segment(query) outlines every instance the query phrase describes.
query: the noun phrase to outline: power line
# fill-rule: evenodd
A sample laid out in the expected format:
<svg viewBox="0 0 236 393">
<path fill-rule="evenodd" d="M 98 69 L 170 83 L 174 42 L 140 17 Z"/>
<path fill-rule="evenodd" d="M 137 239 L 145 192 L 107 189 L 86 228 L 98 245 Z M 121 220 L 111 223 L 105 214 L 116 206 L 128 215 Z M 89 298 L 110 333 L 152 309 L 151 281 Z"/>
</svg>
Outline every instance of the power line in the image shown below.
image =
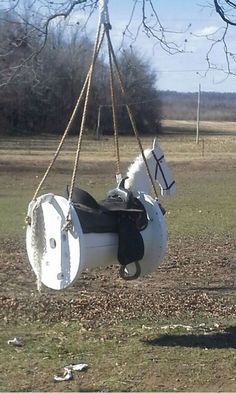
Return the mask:
<svg viewBox="0 0 236 393">
<path fill-rule="evenodd" d="M 206 72 L 206 70 L 201 70 L 193 69 L 191 70 L 187 69 L 183 69 L 181 70 L 158 70 L 158 72 L 169 73 L 178 73 L 191 72 L 195 72 L 197 73 L 202 72 Z"/>
<path fill-rule="evenodd" d="M 140 101 L 134 102 L 130 102 L 127 104 L 123 103 L 125 104 L 119 104 L 115 106 L 119 107 L 125 107 L 127 105 L 137 105 L 150 102 L 156 101 L 160 101 L 160 98 L 154 98 L 156 99 L 152 99 Z M 113 105 L 109 104 L 103 104 L 99 105 L 99 107 L 110 107 Z"/>
</svg>

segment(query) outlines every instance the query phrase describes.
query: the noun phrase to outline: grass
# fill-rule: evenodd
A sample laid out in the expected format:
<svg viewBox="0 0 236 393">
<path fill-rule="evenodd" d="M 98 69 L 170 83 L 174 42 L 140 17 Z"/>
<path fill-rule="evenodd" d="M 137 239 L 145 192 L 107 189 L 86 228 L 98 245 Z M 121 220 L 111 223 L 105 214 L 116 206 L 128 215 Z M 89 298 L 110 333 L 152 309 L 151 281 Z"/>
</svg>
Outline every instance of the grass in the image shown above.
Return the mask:
<svg viewBox="0 0 236 393">
<path fill-rule="evenodd" d="M 234 356 L 236 343 L 235 333 L 229 336 L 230 343 L 223 342 L 225 333 L 210 331 L 211 325 L 204 327 L 196 326 L 196 330 L 192 334 L 187 333 L 184 327 L 175 329 L 163 330 L 163 324 L 153 322 L 151 326 L 142 324 L 136 321 L 131 321 L 114 327 L 92 331 L 86 330 L 83 326 L 73 322 L 65 324 L 42 325 L 36 324 L 27 324 L 8 329 L 2 335 L 3 343 L 0 354 L 2 362 L 2 390 L 15 391 L 31 391 L 40 390 L 40 379 L 44 384 L 44 391 L 63 391 L 68 389 L 72 391 L 151 391 L 198 390 L 204 379 L 206 390 L 213 388 L 216 378 L 223 388 L 233 383 L 236 367 Z M 89 363 L 89 370 L 84 374 L 75 374 L 74 380 L 69 383 L 53 384 L 53 374 L 63 374 L 63 367 L 69 364 L 83 362 Z M 23 347 L 16 350 L 6 344 L 7 338 L 16 333 L 25 340 Z M 220 347 L 220 354 L 216 363 L 214 354 Z M 224 369 L 223 379 L 220 375 Z"/>
<path fill-rule="evenodd" d="M 18 248 L 4 248 L 9 239 L 15 238 L 21 245 L 24 241 L 24 219 L 27 207 L 56 145 L 56 138 L 43 139 L 13 138 L 0 140 L 0 163 L 2 171 L 0 183 L 0 238 L 2 246 L 0 263 L 2 276 L 0 299 L 9 298 L 11 302 L 20 302 L 13 319 L 6 314 L 1 322 L 0 347 L 0 391 L 213 391 L 235 391 L 236 368 L 235 357 L 236 346 L 235 313 L 215 313 L 214 305 L 228 300 L 229 308 L 235 301 L 235 295 L 227 283 L 230 274 L 227 270 L 234 257 L 233 247 L 236 231 L 235 193 L 236 136 L 204 136 L 204 144 L 195 145 L 193 136 L 161 136 L 161 143 L 177 182 L 177 197 L 161 201 L 166 210 L 166 219 L 172 249 L 167 261 L 157 275 L 136 284 L 132 287 L 121 287 L 121 300 L 127 294 L 127 299 L 132 301 L 131 292 L 139 289 L 140 297 L 144 289 L 158 296 L 167 295 L 160 306 L 160 310 L 168 306 L 164 301 L 174 296 L 173 304 L 194 298 L 193 293 L 203 299 L 209 281 L 211 286 L 207 295 L 212 295 L 212 301 L 206 310 L 189 305 L 184 312 L 178 311 L 161 316 L 145 313 L 111 322 L 107 319 L 95 326 L 82 318 L 64 318 L 53 323 L 42 319 L 38 305 L 34 310 L 34 321 L 23 314 L 21 301 L 31 307 L 35 294 L 33 283 L 26 268 L 26 257 L 22 258 Z M 105 191 L 114 185 L 114 161 L 111 138 L 106 138 L 100 141 L 86 140 L 81 157 L 78 180 L 80 184 L 98 198 L 104 197 Z M 71 177 L 75 139 L 71 138 L 42 192 L 51 191 L 62 194 Z M 65 364 L 84 362 L 90 364 L 87 373 L 76 374 L 73 381 L 59 384 L 53 383 L 53 375 L 62 373 Z M 136 141 L 131 138 L 121 138 L 123 170 L 138 153 Z M 47 293 L 48 298 L 59 300 L 54 306 L 60 308 L 59 298 L 69 301 L 85 296 L 80 286 L 60 295 Z M 95 287 L 90 308 L 96 307 L 96 300 L 103 289 L 103 282 L 95 275 L 85 281 L 91 291 Z M 112 290 L 122 285 L 108 277 L 105 297 L 112 297 Z M 24 344 L 20 349 L 7 345 L 8 339 L 17 336 L 22 337 Z M 193 330 L 187 331 L 184 326 L 171 329 L 163 326 L 176 324 L 191 324 Z M 152 138 L 144 138 L 144 147 L 150 146 Z M 198 247 L 205 238 L 204 249 Z M 174 291 L 180 291 L 180 301 Z M 205 244 L 212 243 L 208 251 Z M 50 306 L 53 311 L 53 300 Z"/>
<path fill-rule="evenodd" d="M 236 131 L 235 130 L 235 122 L 227 122 L 221 121 L 223 122 L 209 121 L 200 121 L 199 128 L 199 133 L 202 135 L 211 135 L 209 136 L 218 135 L 235 135 Z M 181 134 L 185 133 L 188 134 L 196 134 L 196 121 L 176 120 L 162 120 L 162 126 L 165 132 L 173 133 L 175 134 L 179 132 Z"/>
<path fill-rule="evenodd" d="M 167 221 L 171 232 L 178 233 L 184 235 L 188 234 L 196 235 L 202 233 L 206 233 L 210 234 L 215 233 L 235 233 L 236 229 L 235 227 L 236 213 L 234 206 L 234 200 L 232 197 L 236 192 L 236 186 L 234 169 L 229 167 L 228 169 L 221 170 L 217 163 L 211 163 L 205 161 L 193 172 L 188 172 L 188 166 L 180 171 L 176 171 L 176 179 L 178 187 L 178 192 L 176 198 L 164 202 L 167 213 Z"/>
<path fill-rule="evenodd" d="M 194 143 L 190 137 L 162 138 L 161 143 L 176 179 L 178 192 L 176 198 L 162 201 L 167 211 L 166 219 L 171 232 L 181 234 L 207 232 L 234 232 L 236 216 L 232 195 L 236 194 L 235 171 L 234 164 L 236 157 L 236 137 L 207 137 L 204 146 L 204 158 L 202 154 L 202 147 Z M 1 147 L 8 146 L 2 153 L 1 157 L 3 172 L 1 179 L 0 202 L 1 214 L 0 237 L 7 235 L 24 237 L 24 222 L 27 206 L 52 156 L 56 144 L 55 138 L 48 139 L 46 146 L 46 150 L 42 152 L 43 140 L 36 139 L 34 146 L 32 140 L 24 139 L 19 141 L 12 139 L 1 141 Z M 107 138 L 101 142 L 88 140 L 84 142 L 85 149 L 82 153 L 78 179 L 80 185 L 89 191 L 98 198 L 103 198 L 107 189 L 114 187 L 114 180 L 115 166 L 111 139 Z M 73 164 L 72 146 L 76 144 L 74 139 L 68 141 L 66 149 L 62 157 L 55 166 L 42 192 L 53 191 L 60 194 L 64 194 L 66 184 L 70 184 Z M 122 166 L 124 170 L 139 152 L 134 138 L 121 138 L 121 151 L 123 151 L 124 161 Z M 144 146 L 150 146 L 153 138 L 144 138 Z M 31 149 L 26 148 L 29 144 Z"/>
</svg>

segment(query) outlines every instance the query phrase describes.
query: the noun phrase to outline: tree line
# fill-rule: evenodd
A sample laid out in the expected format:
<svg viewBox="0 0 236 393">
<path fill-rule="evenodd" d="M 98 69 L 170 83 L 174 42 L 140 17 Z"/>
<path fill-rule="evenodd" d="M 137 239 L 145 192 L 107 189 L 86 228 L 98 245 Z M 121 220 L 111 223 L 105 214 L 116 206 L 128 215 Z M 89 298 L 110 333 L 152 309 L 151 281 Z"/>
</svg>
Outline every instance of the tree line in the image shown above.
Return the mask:
<svg viewBox="0 0 236 393">
<path fill-rule="evenodd" d="M 18 19 L 17 14 L 9 13 L 0 18 L 0 33 L 1 37 L 0 58 L 0 132 L 11 134 L 34 133 L 61 133 L 65 127 L 81 90 L 92 59 L 93 45 L 89 37 L 82 33 L 77 25 L 69 28 L 62 23 L 52 27 L 48 33 L 44 47 L 37 55 L 31 57 L 32 47 L 37 54 L 37 47 L 43 48 L 36 29 L 33 34 L 28 34 L 32 24 L 25 15 L 24 21 Z M 148 62 L 132 49 L 119 51 L 118 61 L 126 88 L 129 102 L 132 106 L 137 124 L 140 133 L 158 133 L 160 128 L 161 111 L 158 91 L 156 87 L 156 75 Z M 113 133 L 108 64 L 105 48 L 97 60 L 88 110 L 88 120 L 86 126 L 89 133 L 96 130 L 99 106 L 103 106 L 101 121 L 101 129 L 104 134 Z M 124 105 L 124 101 L 120 89 L 116 86 L 118 108 L 117 109 L 118 125 L 122 133 L 130 133 L 131 129 Z M 80 124 L 81 114 L 80 110 L 71 130 L 72 134 L 78 132 Z M 15 75 L 9 79 L 9 71 L 15 68 Z M 19 64 L 23 65 L 19 73 L 18 71 Z M 34 27 L 38 21 L 34 20 Z"/>
<path fill-rule="evenodd" d="M 201 120 L 212 121 L 236 121 L 236 93 L 201 92 L 200 109 L 200 116 Z M 198 93 L 182 93 L 174 91 L 160 91 L 160 97 L 162 104 L 162 114 L 164 119 L 175 120 L 196 120 L 197 112 Z"/>
</svg>

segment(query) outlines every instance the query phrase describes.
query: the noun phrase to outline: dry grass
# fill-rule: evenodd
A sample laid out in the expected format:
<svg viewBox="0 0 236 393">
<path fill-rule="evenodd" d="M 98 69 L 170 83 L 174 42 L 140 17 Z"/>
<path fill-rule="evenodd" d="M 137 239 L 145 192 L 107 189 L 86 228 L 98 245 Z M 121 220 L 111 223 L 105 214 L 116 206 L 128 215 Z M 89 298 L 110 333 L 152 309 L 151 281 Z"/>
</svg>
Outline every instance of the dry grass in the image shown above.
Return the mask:
<svg viewBox="0 0 236 393">
<path fill-rule="evenodd" d="M 188 160 L 205 157 L 207 159 L 212 158 L 216 159 L 221 158 L 235 157 L 236 153 L 236 135 L 221 136 L 209 135 L 200 138 L 199 144 L 195 144 L 195 136 L 184 136 L 177 133 L 173 136 L 160 136 L 159 140 L 165 152 L 166 157 L 171 161 Z M 45 139 L 36 139 L 22 138 L 19 140 L 15 138 L 7 139 L 0 139 L 0 151 L 1 163 L 5 163 L 5 165 L 23 163 L 35 165 L 39 164 L 44 167 L 51 161 L 57 146 L 60 138 L 55 138 L 49 137 Z M 112 137 L 108 137 L 98 140 L 85 139 L 82 145 L 81 157 L 81 161 L 88 162 L 106 162 L 111 161 L 115 162 L 113 139 Z M 121 160 L 125 162 L 131 162 L 140 152 L 136 139 L 132 137 L 120 137 L 120 150 Z M 73 162 L 75 155 L 77 139 L 73 138 L 69 138 L 59 156 L 59 160 L 64 164 Z M 142 143 L 144 148 L 152 146 L 153 137 L 142 137 Z"/>
<path fill-rule="evenodd" d="M 236 123 L 234 122 L 224 122 L 204 121 L 200 121 L 200 125 L 199 130 L 200 133 L 212 135 L 216 134 L 220 134 L 221 136 L 225 135 L 226 136 L 230 134 L 232 135 L 236 135 Z M 175 130 L 180 133 L 183 132 L 192 132 L 194 135 L 196 132 L 196 121 L 176 120 L 163 120 L 162 123 L 164 130 L 166 130 L 170 129 Z"/>
</svg>

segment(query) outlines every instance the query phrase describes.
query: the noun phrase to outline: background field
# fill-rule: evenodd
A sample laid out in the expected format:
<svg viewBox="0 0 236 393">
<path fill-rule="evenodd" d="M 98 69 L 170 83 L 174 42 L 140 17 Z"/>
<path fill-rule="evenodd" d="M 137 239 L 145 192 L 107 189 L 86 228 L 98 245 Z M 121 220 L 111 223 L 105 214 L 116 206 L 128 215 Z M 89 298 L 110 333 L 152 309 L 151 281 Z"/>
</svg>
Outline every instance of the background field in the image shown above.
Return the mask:
<svg viewBox="0 0 236 393">
<path fill-rule="evenodd" d="M 235 318 L 236 314 L 235 297 L 236 263 L 235 256 L 236 220 L 235 201 L 236 135 L 233 123 L 224 125 L 228 130 L 227 135 L 222 135 L 221 124 L 207 125 L 199 145 L 195 144 L 192 123 L 187 124 L 188 135 L 183 136 L 178 133 L 183 124 L 170 122 L 163 125 L 175 131 L 159 138 L 176 179 L 178 192 L 176 198 L 161 201 L 165 207 L 169 238 L 168 253 L 161 267 L 152 275 L 131 283 L 124 282 L 119 278 L 116 266 L 84 273 L 82 279 L 67 291 L 59 294 L 45 289 L 38 295 L 35 280 L 28 263 L 24 243 L 24 222 L 27 206 L 52 154 L 57 142 L 55 138 L 0 139 L 0 206 L 1 210 L 0 231 L 0 299 L 1 335 L 0 362 L 2 369 L 0 375 L 0 391 L 221 391 L 236 391 L 236 335 Z M 107 190 L 114 185 L 113 141 L 103 137 L 101 141 L 85 140 L 78 175 L 78 183 L 98 198 L 102 198 Z M 71 177 L 75 139 L 67 141 L 64 151 L 42 192 L 53 191 L 62 194 Z M 63 372 L 63 365 L 86 361 L 89 365 L 88 373 L 76 374 L 73 381 L 57 384 L 53 383 L 53 375 Z M 128 164 L 138 153 L 137 144 L 133 138 L 121 138 L 122 165 L 125 173 Z M 20 349 L 8 345 L 7 340 L 15 336 L 21 337 L 24 344 Z M 144 138 L 144 147 L 150 146 L 152 138 Z"/>
</svg>

